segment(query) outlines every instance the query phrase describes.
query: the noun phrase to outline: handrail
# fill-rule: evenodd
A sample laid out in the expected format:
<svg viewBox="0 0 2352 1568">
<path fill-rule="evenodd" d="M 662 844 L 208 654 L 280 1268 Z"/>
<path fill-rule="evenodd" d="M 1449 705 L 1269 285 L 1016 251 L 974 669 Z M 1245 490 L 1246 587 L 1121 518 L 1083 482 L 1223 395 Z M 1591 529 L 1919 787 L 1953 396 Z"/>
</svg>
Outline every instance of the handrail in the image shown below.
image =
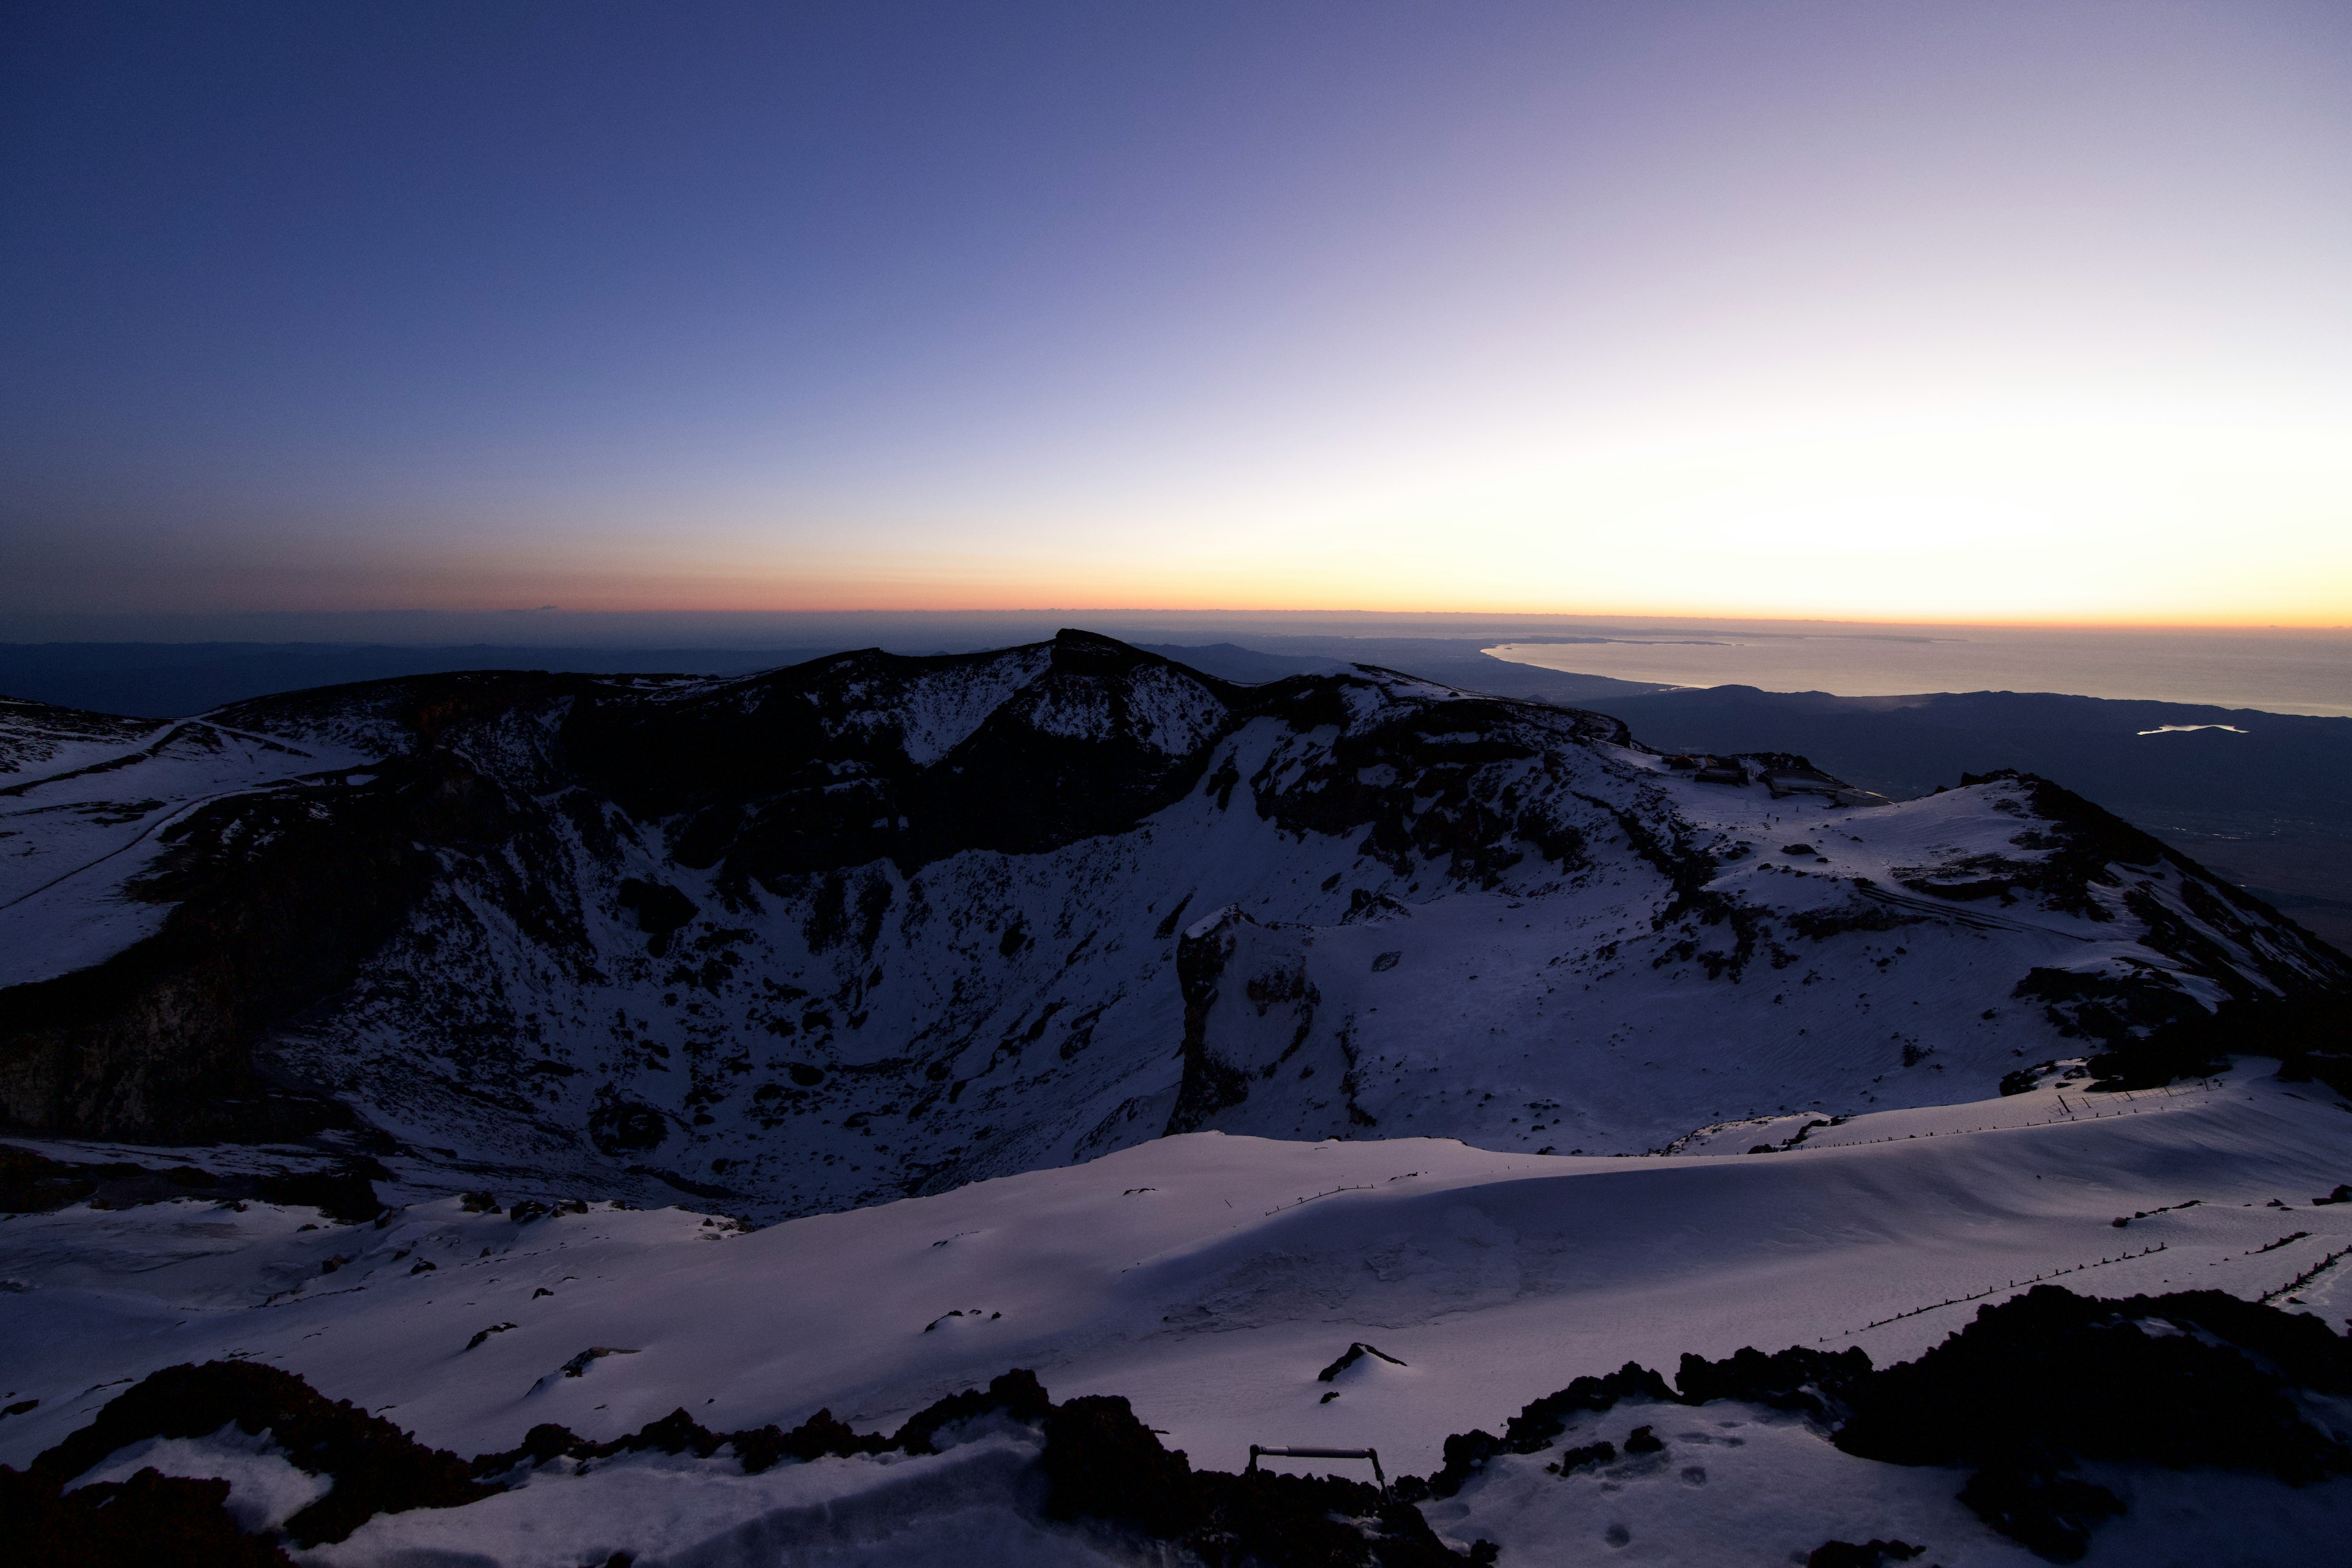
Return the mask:
<svg viewBox="0 0 2352 1568">
<path fill-rule="evenodd" d="M 1370 1447 L 1335 1447 L 1285 1446 L 1263 1446 L 1253 1443 L 1249 1448 L 1249 1461 L 1244 1473 L 1255 1473 L 1259 1457 L 1299 1458 L 1346 1458 L 1367 1459 L 1370 1462 L 1378 1485 L 1385 1498 L 1388 1487 L 1376 1450 Z"/>
</svg>

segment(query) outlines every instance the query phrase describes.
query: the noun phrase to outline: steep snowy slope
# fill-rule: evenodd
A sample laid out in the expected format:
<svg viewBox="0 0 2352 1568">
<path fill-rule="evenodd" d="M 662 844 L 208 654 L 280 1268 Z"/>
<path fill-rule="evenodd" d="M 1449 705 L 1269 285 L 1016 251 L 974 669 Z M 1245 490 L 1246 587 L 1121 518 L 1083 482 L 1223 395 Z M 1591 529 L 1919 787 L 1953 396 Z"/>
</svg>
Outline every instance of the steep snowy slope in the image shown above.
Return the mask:
<svg viewBox="0 0 2352 1568">
<path fill-rule="evenodd" d="M 109 1213 L 77 1207 L 0 1220 L 0 1394 L 37 1404 L 0 1422 L 0 1462 L 21 1466 L 156 1367 L 233 1356 L 281 1367 L 459 1454 L 510 1448 L 541 1422 L 604 1441 L 682 1408 L 713 1431 L 799 1423 L 819 1409 L 886 1432 L 920 1405 L 1015 1366 L 1034 1368 L 1056 1398 L 1118 1393 L 1198 1466 L 1239 1470 L 1251 1443 L 1377 1447 L 1391 1475 L 1435 1469 L 1446 1434 L 1502 1426 L 1528 1400 L 1631 1359 L 1671 1372 L 1682 1352 L 1720 1358 L 1743 1346 L 1863 1347 L 1879 1365 L 1911 1357 L 2040 1279 L 2102 1297 L 2208 1289 L 2342 1320 L 2352 1309 L 2352 1205 L 2326 1200 L 2352 1173 L 2352 1120 L 2332 1094 L 2249 1070 L 2164 1094 L 2083 1098 L 2059 1084 L 1984 1103 L 1864 1114 L 1774 1156 L 1541 1157 L 1419 1139 L 1301 1144 L 1207 1133 L 1171 1138 L 1087 1163 L 750 1232 L 680 1210 L 497 1211 L 427 1198 L 369 1224 L 327 1225 L 311 1210 L 188 1199 Z M 1511 1458 L 1423 1511 L 1446 1537 L 1502 1541 L 1506 1562 L 1778 1563 L 1831 1538 L 1925 1541 L 1946 1565 L 2034 1562 L 1955 1502 L 1963 1475 L 1856 1460 L 1786 1411 L 1636 1404 L 1575 1420 L 1549 1449 Z M 574 1564 L 628 1550 L 646 1561 L 701 1562 L 962 1562 L 944 1517 L 1021 1541 L 1025 1434 L 982 1434 L 954 1466 L 824 1460 L 749 1477 L 732 1456 L 646 1455 L 539 1471 L 522 1489 L 467 1508 L 386 1515 L 309 1562 Z M 2100 1528 L 2094 1563 L 2290 1562 L 2343 1520 L 2347 1481 L 2310 1488 L 2201 1471 L 2099 1477 L 2131 1499 L 2131 1517 Z M 239 1454 L 187 1443 L 120 1458 L 111 1475 L 155 1462 L 289 1491 L 288 1512 L 318 1489 L 247 1443 Z M 1652 1424 L 1669 1457 L 1548 1475 L 1569 1447 L 1627 1436 Z M 1133 1561 L 1034 1548 L 1003 1561 Z M 1356 1342 L 1381 1352 L 1333 1366 Z"/>
<path fill-rule="evenodd" d="M 0 778 L 12 784 L 31 777 L 46 776 L 119 756 L 169 727 L 167 722 L 85 712 L 14 698 L 0 698 Z"/>
<path fill-rule="evenodd" d="M 95 963 L 163 926 L 170 900 L 140 897 L 131 881 L 184 827 L 186 816 L 205 804 L 362 760 L 343 748 L 298 746 L 204 719 L 156 724 L 7 702 L 0 707 L 0 986 L 43 980 Z"/>
<path fill-rule="evenodd" d="M 171 824 L 91 862 L 52 826 L 96 784 L 39 782 L 10 798 L 6 827 L 77 875 L 30 894 L 24 919 L 111 934 L 0 994 L 0 1095 L 18 1126 L 137 1136 L 283 1133 L 354 1114 L 417 1160 L 591 1196 L 676 1194 L 763 1215 L 844 1207 L 1213 1129 L 1295 1138 L 1453 1136 L 1492 1148 L 1626 1152 L 1735 1118 L 1941 1102 L 1990 1092 L 2006 1073 L 2236 995 L 2343 984 L 2344 959 L 2160 846 L 2050 784 L 2008 775 L 1897 806 L 1856 795 L 1785 758 L 1664 759 L 1595 714 L 1465 695 L 1370 668 L 1236 688 L 1107 639 L 1069 632 L 1048 645 L 929 659 L 854 653 L 743 679 L 479 675 L 383 683 L 247 703 L 202 721 L 243 785 L 153 744 L 103 778 Z"/>
</svg>

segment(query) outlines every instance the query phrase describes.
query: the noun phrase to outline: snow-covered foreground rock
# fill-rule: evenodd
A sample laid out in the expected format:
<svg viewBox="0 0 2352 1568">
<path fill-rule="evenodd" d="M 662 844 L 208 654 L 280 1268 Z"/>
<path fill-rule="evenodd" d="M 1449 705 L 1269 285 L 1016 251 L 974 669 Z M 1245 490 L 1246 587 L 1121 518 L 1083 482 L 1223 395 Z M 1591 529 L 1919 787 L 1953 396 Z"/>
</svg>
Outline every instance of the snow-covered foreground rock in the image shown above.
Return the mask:
<svg viewBox="0 0 2352 1568">
<path fill-rule="evenodd" d="M 0 1388 L 38 1405 L 0 1421 L 0 1462 L 22 1466 L 154 1368 L 236 1356 L 280 1367 L 457 1453 L 509 1449 L 541 1422 L 609 1440 L 679 1409 L 713 1432 L 799 1423 L 821 1408 L 872 1430 L 1014 1366 L 1034 1369 L 1055 1399 L 1116 1393 L 1198 1468 L 1240 1470 L 1252 1443 L 1377 1447 L 1390 1474 L 1436 1470 L 1447 1435 L 1502 1426 L 1528 1399 L 1631 1360 L 1670 1373 L 1683 1353 L 1860 1346 L 1880 1365 L 1913 1357 L 2038 1279 L 2105 1298 L 2207 1289 L 2286 1303 L 2338 1325 L 2352 1312 L 2352 1204 L 2325 1202 L 2352 1173 L 2352 1113 L 2329 1091 L 2252 1070 L 2163 1092 L 2086 1095 L 2070 1079 L 1990 1101 L 1859 1115 L 1775 1153 L 1547 1158 L 1420 1139 L 1305 1143 L 1207 1133 L 1167 1138 L 1081 1164 L 754 1230 L 677 1209 L 515 1215 L 431 1197 L 372 1224 L 336 1225 L 306 1209 L 184 1200 L 107 1212 L 79 1206 L 0 1220 Z M 386 1514 L 302 1558 L 322 1563 L 668 1562 L 1078 1563 L 1134 1560 L 1114 1542 L 1037 1512 L 1034 1431 L 982 1422 L 942 1455 L 828 1458 L 746 1475 L 732 1458 L 647 1453 L 540 1467 L 520 1488 L 466 1507 Z M 1496 1458 L 1422 1510 L 1444 1539 L 1500 1542 L 1504 1562 L 1775 1563 L 1835 1539 L 1923 1542 L 1946 1567 L 2034 1560 L 1955 1500 L 1961 1472 L 1855 1458 L 1793 1414 L 1733 1401 L 1690 1406 L 1633 1400 L 1571 1419 L 1548 1447 Z M 2093 1534 L 2094 1563 L 2321 1561 L 2352 1505 L 2342 1479 L 2296 1489 L 2263 1476 L 2092 1467 L 2130 1510 Z M 258 1510 L 301 1506 L 299 1472 L 271 1473 L 230 1430 L 213 1466 Z M 205 1470 L 201 1444 L 116 1458 L 106 1476 L 137 1462 Z M 1551 1473 L 1567 1451 L 1605 1440 L 1614 1457 Z M 1319 1378 L 1355 1342 L 1378 1350 Z M 2352 1431 L 2340 1404 L 2312 1414 Z M 1664 1449 L 1627 1444 L 1646 1425 Z"/>
<path fill-rule="evenodd" d="M 1972 1100 L 2017 1069 L 2247 998 L 2319 992 L 2352 982 L 2342 956 L 2185 859 L 2053 784 L 2001 774 L 1927 799 L 1888 805 L 1780 757 L 1667 758 L 1598 715 L 1468 695 L 1366 668 L 1238 688 L 1101 637 L 1070 632 L 1048 645 L 929 659 L 851 654 L 747 679 L 443 676 L 271 698 L 165 727 L 13 709 L 0 801 L 0 1118 L 19 1130 L 152 1141 L 313 1137 L 439 1170 L 447 1191 L 488 1183 L 776 1217 L 885 1201 L 1207 1130 L 1300 1140 L 1453 1137 L 1492 1150 L 1603 1154 L 1655 1149 L 1703 1123 Z"/>
</svg>

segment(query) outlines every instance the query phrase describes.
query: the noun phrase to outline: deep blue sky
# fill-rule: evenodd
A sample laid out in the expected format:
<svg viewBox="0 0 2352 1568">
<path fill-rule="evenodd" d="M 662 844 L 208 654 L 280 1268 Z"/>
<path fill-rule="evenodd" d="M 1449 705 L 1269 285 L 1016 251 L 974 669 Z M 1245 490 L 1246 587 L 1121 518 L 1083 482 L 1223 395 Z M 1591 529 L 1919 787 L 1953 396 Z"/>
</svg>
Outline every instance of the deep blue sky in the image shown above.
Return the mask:
<svg viewBox="0 0 2352 1568">
<path fill-rule="evenodd" d="M 574 605 L 592 607 L 1207 605 L 2337 622 L 2352 615 L 2352 13 L 2338 4 L 1858 4 L 524 5 L 22 5 L 0 26 L 0 612 Z"/>
</svg>

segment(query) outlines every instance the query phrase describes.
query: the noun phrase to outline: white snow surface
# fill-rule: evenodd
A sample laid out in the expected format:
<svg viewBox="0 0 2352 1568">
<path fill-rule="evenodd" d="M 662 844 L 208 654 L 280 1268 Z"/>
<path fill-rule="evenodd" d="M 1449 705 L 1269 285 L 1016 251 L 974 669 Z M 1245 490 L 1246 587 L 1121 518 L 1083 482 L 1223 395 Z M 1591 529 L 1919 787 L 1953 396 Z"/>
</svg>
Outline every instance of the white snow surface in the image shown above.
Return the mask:
<svg viewBox="0 0 2352 1568">
<path fill-rule="evenodd" d="M 278 1451 L 268 1431 L 248 1436 L 231 1422 L 216 1432 L 199 1438 L 151 1438 L 125 1447 L 65 1486 L 68 1491 L 94 1483 L 124 1481 L 142 1468 L 153 1468 L 164 1476 L 226 1479 L 231 1486 L 226 1510 L 240 1529 L 251 1533 L 275 1528 L 331 1489 L 331 1480 L 303 1472 Z"/>
<path fill-rule="evenodd" d="M 80 731 L 96 717 L 50 710 L 0 726 L 0 762 L 8 761 L 7 741 L 24 742 L 14 760 L 34 765 L 0 768 L 0 987 L 41 980 L 99 963 L 161 928 L 170 905 L 142 897 L 135 884 L 170 841 L 172 827 L 205 803 L 310 776 L 343 777 L 373 759 L 341 743 L 297 743 L 200 720 L 149 724 L 116 720 L 119 731 L 86 739 Z"/>
<path fill-rule="evenodd" d="M 1036 1489 L 1033 1469 L 1040 1446 L 1032 1434 L 990 1436 L 936 1456 L 823 1458 L 746 1477 L 730 1459 L 638 1454 L 597 1463 L 586 1475 L 562 1461 L 533 1471 L 517 1489 L 466 1508 L 379 1516 L 344 1542 L 304 1553 L 299 1560 L 324 1568 L 572 1568 L 626 1552 L 638 1560 L 714 1568 L 785 1563 L 861 1568 L 933 1564 L 957 1568 L 1094 1568 L 1132 1561 L 1125 1552 L 1108 1555 L 1078 1529 L 1044 1524 L 1020 1504 Z"/>
<path fill-rule="evenodd" d="M 8 784 L 77 770 L 118 757 L 170 727 L 171 721 L 131 719 L 67 709 L 0 696 L 0 782 Z"/>
<path fill-rule="evenodd" d="M 1050 656 L 1042 648 L 1024 648 L 1013 657 L 981 663 L 961 662 L 907 680 L 877 680 L 849 687 L 847 695 L 862 701 L 845 722 L 868 731 L 896 731 L 900 748 L 910 762 L 925 767 L 938 762 L 978 730 L 991 715 L 1050 667 Z"/>
<path fill-rule="evenodd" d="M 1304 1142 L 1208 1132 L 1164 1139 L 1079 1164 L 753 1230 L 681 1210 L 594 1209 L 522 1224 L 428 1198 L 377 1226 L 322 1225 L 310 1210 L 186 1201 L 111 1212 L 79 1208 L 0 1219 L 0 1390 L 40 1406 L 0 1424 L 0 1461 L 20 1465 L 79 1426 L 124 1383 L 163 1365 L 234 1354 L 267 1360 L 461 1454 L 508 1447 L 542 1420 L 605 1439 L 682 1407 L 712 1430 L 798 1422 L 820 1407 L 874 1428 L 1014 1365 L 1034 1368 L 1055 1397 L 1116 1392 L 1198 1466 L 1236 1470 L 1255 1443 L 1377 1447 L 1390 1473 L 1433 1469 L 1446 1434 L 1499 1424 L 1529 1399 L 1632 1359 L 1672 1373 L 1680 1352 L 1860 1344 L 1881 1364 L 1919 1354 L 1989 1303 L 2042 1278 L 2095 1296 L 2210 1288 L 2267 1300 L 2352 1241 L 2352 1205 L 2310 1204 L 2352 1173 L 2352 1114 L 2331 1093 L 2249 1067 L 2210 1083 L 2135 1095 L 2086 1095 L 2070 1079 L 1994 1100 L 1863 1114 L 1773 1155 L 1538 1156 L 1430 1139 Z M 574 1563 L 626 1549 L 646 1563 L 1134 1562 L 1122 1547 L 1036 1521 L 1027 1436 L 985 1430 L 937 1459 L 824 1460 L 744 1478 L 728 1455 L 545 1466 L 521 1489 L 463 1509 L 385 1516 L 305 1561 L 343 1564 Z M 1924 1541 L 1946 1568 L 2032 1561 L 1953 1501 L 1958 1474 L 1857 1461 L 1788 1416 L 1724 1405 L 1639 1406 L 1579 1419 L 1555 1448 L 1654 1425 L 1668 1451 L 1560 1478 L 1542 1472 L 1551 1453 L 1502 1460 L 1426 1514 L 1446 1538 L 1501 1542 L 1507 1562 L 1779 1563 L 1832 1538 Z M 2135 1511 L 2094 1535 L 2093 1563 L 2320 1561 L 2352 1498 L 2342 1482 L 2298 1490 L 2242 1476 L 2116 1474 Z M 2293 1288 L 2290 1306 L 2340 1323 L 2352 1310 L 2349 1259 Z M 1357 1340 L 1404 1363 L 1364 1358 L 1328 1384 L 1315 1373 Z M 572 1378 L 550 1374 L 593 1346 L 614 1349 Z"/>
</svg>

